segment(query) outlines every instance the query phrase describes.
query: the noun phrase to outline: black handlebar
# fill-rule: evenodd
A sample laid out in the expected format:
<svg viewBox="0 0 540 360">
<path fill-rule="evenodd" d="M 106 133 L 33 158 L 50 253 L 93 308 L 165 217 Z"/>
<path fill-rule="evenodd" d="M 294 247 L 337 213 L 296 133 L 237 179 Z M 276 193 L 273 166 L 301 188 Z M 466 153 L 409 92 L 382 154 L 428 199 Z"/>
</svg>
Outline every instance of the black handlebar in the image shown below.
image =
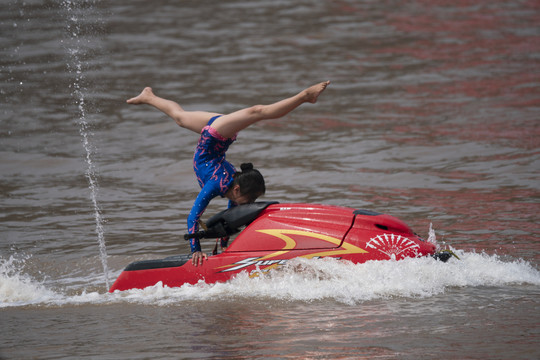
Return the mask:
<svg viewBox="0 0 540 360">
<path fill-rule="evenodd" d="M 239 228 L 247 225 L 257 218 L 262 211 L 268 206 L 278 202 L 257 202 L 255 203 L 241 205 L 222 211 L 209 219 L 206 224 L 208 228 L 207 230 L 202 230 L 192 234 L 185 234 L 183 239 L 188 240 L 194 238 L 199 239 L 206 238 L 208 239 L 226 237 L 234 234 L 240 231 Z"/>
<path fill-rule="evenodd" d="M 193 238 L 200 239 L 205 237 L 206 233 L 207 232 L 203 230 L 192 234 L 186 233 L 188 234 L 184 234 L 184 240 L 188 240 Z"/>
</svg>

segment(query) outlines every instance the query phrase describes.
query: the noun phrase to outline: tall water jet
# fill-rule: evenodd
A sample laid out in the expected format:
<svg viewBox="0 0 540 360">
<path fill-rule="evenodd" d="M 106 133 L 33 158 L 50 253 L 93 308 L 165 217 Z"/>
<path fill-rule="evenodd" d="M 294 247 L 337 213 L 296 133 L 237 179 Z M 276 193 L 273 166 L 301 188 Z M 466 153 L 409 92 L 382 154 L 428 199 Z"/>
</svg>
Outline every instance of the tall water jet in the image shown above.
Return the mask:
<svg viewBox="0 0 540 360">
<path fill-rule="evenodd" d="M 85 57 L 90 41 L 85 34 L 92 34 L 93 32 L 90 24 L 88 24 L 89 13 L 93 8 L 94 1 L 87 1 L 83 0 L 77 1 L 64 0 L 62 4 L 66 12 L 66 17 L 67 43 L 66 47 L 69 57 L 68 67 L 69 71 L 74 77 L 73 81 L 71 84 L 72 92 L 78 111 L 78 117 L 77 122 L 79 126 L 79 131 L 85 152 L 85 159 L 86 167 L 85 174 L 90 191 L 90 196 L 93 208 L 95 221 L 95 230 L 98 242 L 101 262 L 103 267 L 105 284 L 108 290 L 109 286 L 107 255 L 105 239 L 104 221 L 98 200 L 99 186 L 94 158 L 95 150 L 91 142 L 92 133 L 90 129 L 90 125 L 88 118 L 85 92 L 87 92 L 84 75 Z"/>
</svg>

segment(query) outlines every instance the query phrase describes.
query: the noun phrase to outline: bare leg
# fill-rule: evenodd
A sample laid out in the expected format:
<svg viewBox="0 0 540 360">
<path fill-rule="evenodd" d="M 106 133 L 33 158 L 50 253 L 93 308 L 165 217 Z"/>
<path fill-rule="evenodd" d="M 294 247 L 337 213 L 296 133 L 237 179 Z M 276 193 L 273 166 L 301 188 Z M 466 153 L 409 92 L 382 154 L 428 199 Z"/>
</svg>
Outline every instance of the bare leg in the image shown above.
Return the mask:
<svg viewBox="0 0 540 360">
<path fill-rule="evenodd" d="M 255 123 L 262 120 L 279 118 L 287 114 L 305 102 L 316 103 L 319 96 L 331 82 L 327 81 L 312 86 L 291 97 L 269 105 L 257 105 L 222 116 L 216 120 L 211 126 L 220 134 L 226 138 L 233 138 L 238 132 Z"/>
<path fill-rule="evenodd" d="M 211 117 L 221 114 L 201 111 L 185 111 L 180 105 L 173 101 L 161 98 L 155 95 L 150 87 L 146 87 L 138 96 L 127 100 L 127 103 L 136 105 L 143 104 L 147 104 L 153 106 L 170 117 L 180 126 L 198 133 L 202 131 L 203 127 L 206 126 Z"/>
</svg>

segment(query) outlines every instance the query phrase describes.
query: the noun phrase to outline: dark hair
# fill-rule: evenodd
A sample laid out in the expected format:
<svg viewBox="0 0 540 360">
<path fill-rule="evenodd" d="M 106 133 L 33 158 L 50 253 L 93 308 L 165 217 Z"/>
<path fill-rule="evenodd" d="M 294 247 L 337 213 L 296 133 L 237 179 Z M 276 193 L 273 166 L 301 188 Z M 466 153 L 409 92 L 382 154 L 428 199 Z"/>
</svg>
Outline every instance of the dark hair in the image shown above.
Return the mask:
<svg viewBox="0 0 540 360">
<path fill-rule="evenodd" d="M 236 172 L 234 176 L 234 180 L 233 185 L 240 185 L 240 194 L 249 198 L 249 202 L 253 202 L 260 196 L 264 194 L 266 190 L 265 185 L 264 179 L 262 175 L 258 170 L 253 168 L 253 163 L 241 163 L 241 172 Z"/>
</svg>

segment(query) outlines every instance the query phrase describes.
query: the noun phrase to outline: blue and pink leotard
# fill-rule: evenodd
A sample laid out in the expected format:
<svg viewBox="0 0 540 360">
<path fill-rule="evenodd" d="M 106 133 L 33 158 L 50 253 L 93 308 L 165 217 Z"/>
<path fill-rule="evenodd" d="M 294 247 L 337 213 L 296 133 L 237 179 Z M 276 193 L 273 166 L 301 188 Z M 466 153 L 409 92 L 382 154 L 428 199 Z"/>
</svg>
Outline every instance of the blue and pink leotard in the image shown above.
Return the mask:
<svg viewBox="0 0 540 360">
<path fill-rule="evenodd" d="M 198 221 L 211 200 L 218 196 L 224 197 L 234 179 L 234 175 L 236 171 L 233 165 L 226 160 L 225 154 L 231 144 L 236 140 L 236 136 L 230 139 L 226 139 L 210 126 L 220 115 L 211 118 L 207 125 L 203 129 L 194 154 L 193 163 L 195 173 L 199 184 L 202 189 L 198 195 L 188 217 L 188 231 L 190 234 L 198 231 L 199 226 Z M 191 252 L 201 251 L 200 243 L 198 239 L 190 239 Z M 229 202 L 229 207 L 233 206 L 232 202 Z"/>
</svg>

